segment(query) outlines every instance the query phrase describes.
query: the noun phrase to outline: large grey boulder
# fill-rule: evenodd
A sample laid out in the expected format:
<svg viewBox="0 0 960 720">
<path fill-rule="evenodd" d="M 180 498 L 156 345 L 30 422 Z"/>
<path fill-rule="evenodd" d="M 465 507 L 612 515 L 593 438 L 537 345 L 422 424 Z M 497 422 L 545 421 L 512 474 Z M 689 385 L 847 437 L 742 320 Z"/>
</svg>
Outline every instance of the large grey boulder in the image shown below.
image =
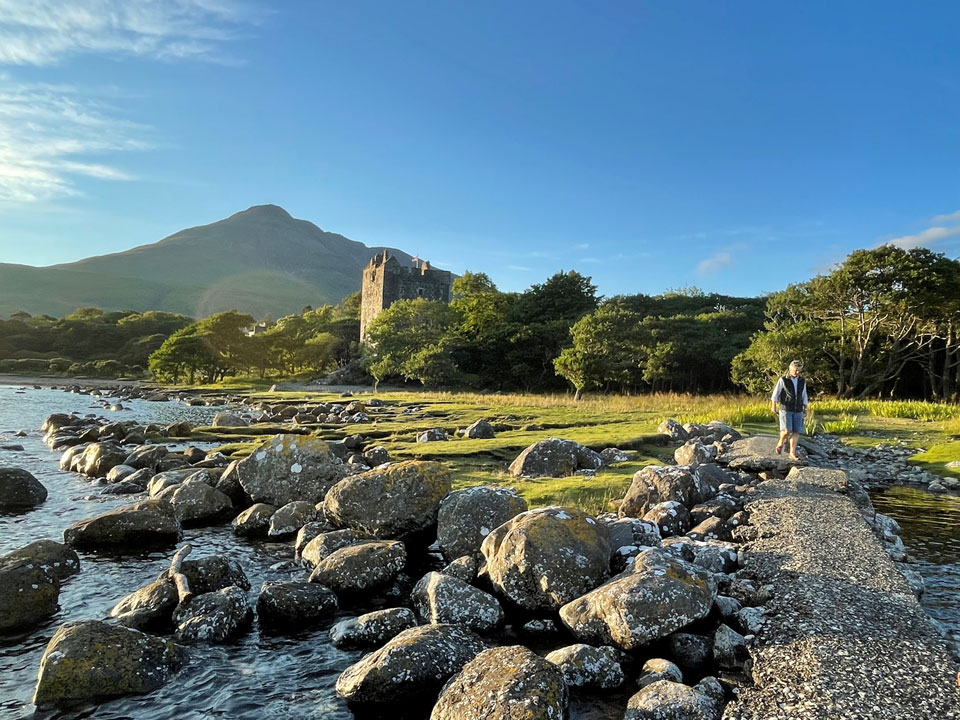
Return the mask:
<svg viewBox="0 0 960 720">
<path fill-rule="evenodd" d="M 693 687 L 667 680 L 660 680 L 649 684 L 629 699 L 624 720 L 720 720 L 725 706 L 723 688 L 714 677 L 706 677 Z"/>
<path fill-rule="evenodd" d="M 157 470 L 170 451 L 166 446 L 158 445 L 140 445 L 127 455 L 127 456 L 122 464 L 137 469 L 150 469 Z"/>
<path fill-rule="evenodd" d="M 249 456 L 238 463 L 235 470 L 240 485 L 253 501 L 267 503 L 280 507 L 296 500 L 304 500 L 316 503 L 322 501 L 329 489 L 346 475 L 346 469 L 343 463 L 332 451 L 326 442 L 316 437 L 287 434 L 274 436 L 257 447 Z"/>
<path fill-rule="evenodd" d="M 86 447 L 80 457 L 77 466 L 77 471 L 88 477 L 105 477 L 111 468 L 117 465 L 126 464 L 127 451 L 113 442 L 94 442 Z"/>
<path fill-rule="evenodd" d="M 57 575 L 50 568 L 28 559 L 20 559 L 13 557 L 0 560 L 0 633 L 28 628 L 38 623 L 56 612 L 58 608 L 60 585 Z"/>
<path fill-rule="evenodd" d="M 491 531 L 528 509 L 527 503 L 514 489 L 490 486 L 478 486 L 449 493 L 441 502 L 437 522 L 437 540 L 444 557 L 451 560 L 467 555 L 479 555 L 482 542 Z"/>
<path fill-rule="evenodd" d="M 173 515 L 185 526 L 196 526 L 214 524 L 230 516 L 233 510 L 232 502 L 229 497 L 200 479 L 191 477 L 180 484 L 169 487 L 157 495 L 158 500 L 169 503 Z"/>
<path fill-rule="evenodd" d="M 309 581 L 327 586 L 337 593 L 354 594 L 365 592 L 386 584 L 395 578 L 406 564 L 406 549 L 401 541 L 379 541 L 344 547 L 332 553 L 317 565 L 310 576 Z"/>
<path fill-rule="evenodd" d="M 727 451 L 718 456 L 717 462 L 727 466 L 730 470 L 752 472 L 772 471 L 780 473 L 784 473 L 797 464 L 791 461 L 786 452 L 777 455 L 775 448 L 778 438 L 771 435 L 756 435 L 732 442 Z"/>
<path fill-rule="evenodd" d="M 277 510 L 275 506 L 264 503 L 256 503 L 239 514 L 232 522 L 233 531 L 236 535 L 248 537 L 265 537 L 269 529 L 272 517 Z"/>
<path fill-rule="evenodd" d="M 598 469 L 603 465 L 599 454 L 573 441 L 557 438 L 549 438 L 537 442 L 525 448 L 509 467 L 509 473 L 516 477 L 562 477 L 570 475 L 580 469 Z"/>
<path fill-rule="evenodd" d="M 584 644 L 576 644 L 552 651 L 544 658 L 559 667 L 567 685 L 571 687 L 583 687 L 595 689 L 609 689 L 618 687 L 626 680 L 619 659 L 617 650 L 608 646 L 596 647 Z"/>
<path fill-rule="evenodd" d="M 672 441 L 677 442 L 685 442 L 691 438 L 686 429 L 676 420 L 670 418 L 661 422 L 658 428 L 658 432 L 669 436 Z"/>
<path fill-rule="evenodd" d="M 405 630 L 393 638 L 385 645 L 348 668 L 339 676 L 336 685 L 336 693 L 348 701 L 358 703 L 395 703 L 435 694 L 442 684 L 484 649 L 483 641 L 468 629 L 451 625 L 429 625 Z"/>
<path fill-rule="evenodd" d="M 267 535 L 273 538 L 284 538 L 295 534 L 307 523 L 317 519 L 318 513 L 315 503 L 301 500 L 289 503 L 278 509 L 271 518 Z"/>
<path fill-rule="evenodd" d="M 0 469 L 0 509 L 16 509 L 33 507 L 44 502 L 48 494 L 46 488 L 29 472 L 20 468 L 4 467 Z"/>
<path fill-rule="evenodd" d="M 451 489 L 451 475 L 441 464 L 433 462 L 405 461 L 368 471 L 342 480 L 330 489 L 324 502 L 324 514 L 335 526 L 363 531 L 384 538 L 400 538 L 424 531 L 436 525 L 440 502 Z"/>
<path fill-rule="evenodd" d="M 275 581 L 264 583 L 261 588 L 256 607 L 261 628 L 273 630 L 299 629 L 314 626 L 327 620 L 338 608 L 337 598 L 333 591 L 320 584 L 304 582 L 288 582 Z"/>
<path fill-rule="evenodd" d="M 690 513 L 685 505 L 677 501 L 667 501 L 651 506 L 643 516 L 642 520 L 655 524 L 659 529 L 662 538 L 686 533 L 691 527 L 691 520 Z"/>
<path fill-rule="evenodd" d="M 370 542 L 376 540 L 374 536 L 355 530 L 346 529 L 321 533 L 308 542 L 300 552 L 302 562 L 313 567 L 317 565 L 339 549 L 346 547 Z"/>
<path fill-rule="evenodd" d="M 174 613 L 175 636 L 178 641 L 188 644 L 206 642 L 219 643 L 224 642 L 238 634 L 247 626 L 252 618 L 252 611 L 248 604 L 245 590 L 234 585 L 220 590 L 197 595 L 178 606 Z"/>
<path fill-rule="evenodd" d="M 455 577 L 436 572 L 429 572 L 416 584 L 411 594 L 412 603 L 417 614 L 425 623 L 462 625 L 478 632 L 490 632 L 503 622 L 504 612 L 499 602 L 491 595 Z"/>
<path fill-rule="evenodd" d="M 187 578 L 192 592 L 197 595 L 214 592 L 232 586 L 236 586 L 244 590 L 249 590 L 251 586 L 250 582 L 239 562 L 232 558 L 222 555 L 210 555 L 204 557 L 185 559 L 181 565 L 181 571 Z M 166 577 L 166 571 L 159 576 Z"/>
<path fill-rule="evenodd" d="M 677 465 L 694 466 L 714 461 L 717 455 L 716 447 L 712 445 L 704 445 L 700 438 L 693 438 L 674 451 L 674 459 Z"/>
<path fill-rule="evenodd" d="M 214 427 L 245 427 L 249 425 L 249 422 L 245 419 L 236 414 L 225 412 L 218 412 L 214 417 L 211 426 Z"/>
<path fill-rule="evenodd" d="M 179 603 L 178 591 L 171 581 L 164 577 L 137 590 L 120 600 L 110 611 L 110 616 L 116 618 L 122 625 L 144 631 L 165 629 L 171 624 L 173 613 Z"/>
<path fill-rule="evenodd" d="M 561 671 L 556 666 L 522 646 L 504 646 L 483 651 L 470 661 L 444 688 L 430 716 L 431 720 L 464 720 L 468 718 L 482 718 L 486 720 L 559 720 L 565 716 L 569 695 Z"/>
<path fill-rule="evenodd" d="M 490 439 L 495 438 L 495 432 L 491 424 L 484 419 L 479 419 L 467 427 L 463 433 L 463 437 L 470 439 Z"/>
<path fill-rule="evenodd" d="M 333 626 L 330 630 L 331 641 L 336 647 L 346 649 L 380 646 L 407 629 L 418 626 L 412 609 L 401 607 L 375 611 L 356 617 L 344 619 Z"/>
<path fill-rule="evenodd" d="M 717 586 L 713 575 L 660 549 L 650 549 L 639 554 L 631 567 L 605 584 L 560 608 L 561 620 L 577 638 L 587 643 L 603 645 L 616 645 L 626 650 L 634 650 L 649 642 L 664 637 L 707 615 L 710 611 L 717 593 Z"/>
<path fill-rule="evenodd" d="M 140 552 L 145 545 L 161 546 L 173 544 L 182 537 L 181 525 L 177 519 L 161 509 L 155 504 L 145 502 L 115 509 L 92 518 L 79 521 L 64 530 L 64 541 L 70 546 L 84 548 L 108 548 L 118 551 Z"/>
<path fill-rule="evenodd" d="M 677 501 L 689 508 L 713 498 L 717 493 L 719 485 L 717 476 L 711 471 L 698 472 L 698 468 L 686 466 L 647 466 L 635 473 L 633 480 L 620 506 L 619 515 L 629 517 L 642 517 L 654 505 L 662 502 Z"/>
<path fill-rule="evenodd" d="M 481 550 L 486 560 L 489 579 L 497 591 L 522 607 L 531 610 L 556 609 L 600 584 L 609 574 L 610 555 L 607 529 L 595 519 L 579 510 L 557 507 L 549 507 L 524 512 L 492 531 L 483 542 Z"/>
<path fill-rule="evenodd" d="M 78 555 L 73 549 L 63 544 L 47 539 L 42 539 L 30 543 L 7 554 L 0 558 L 0 565 L 7 563 L 23 561 L 35 564 L 46 570 L 51 571 L 61 583 L 68 578 L 80 572 L 80 564 Z"/>
<path fill-rule="evenodd" d="M 156 638 L 135 630 L 99 621 L 83 621 L 61 625 L 48 644 L 40 663 L 39 675 L 33 699 L 34 704 L 40 709 L 63 705 L 70 705 L 124 695 L 148 693 L 164 685 L 181 667 L 185 658 L 171 640 Z"/>
</svg>

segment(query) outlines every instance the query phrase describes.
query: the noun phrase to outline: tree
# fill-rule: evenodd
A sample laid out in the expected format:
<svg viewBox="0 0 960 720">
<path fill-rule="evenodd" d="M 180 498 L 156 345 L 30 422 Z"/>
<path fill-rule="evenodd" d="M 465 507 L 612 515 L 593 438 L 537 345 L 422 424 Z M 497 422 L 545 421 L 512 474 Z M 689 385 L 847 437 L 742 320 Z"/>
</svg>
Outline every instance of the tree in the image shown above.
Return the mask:
<svg viewBox="0 0 960 720">
<path fill-rule="evenodd" d="M 210 340 L 201 333 L 198 324 L 193 324 L 178 331 L 165 341 L 160 348 L 149 357 L 149 369 L 155 377 L 177 383 L 185 376 L 189 383 L 193 384 L 198 373 L 203 374 L 209 382 L 215 381 L 223 369 L 219 359 L 210 349 Z"/>
<path fill-rule="evenodd" d="M 425 367 L 437 368 L 442 366 L 438 357 L 450 351 L 441 342 L 454 328 L 458 318 L 455 310 L 443 302 L 419 298 L 412 300 L 402 300 L 394 303 L 377 315 L 367 328 L 367 347 L 370 360 L 368 368 L 378 384 L 387 377 L 398 374 L 406 379 L 421 379 Z"/>
</svg>

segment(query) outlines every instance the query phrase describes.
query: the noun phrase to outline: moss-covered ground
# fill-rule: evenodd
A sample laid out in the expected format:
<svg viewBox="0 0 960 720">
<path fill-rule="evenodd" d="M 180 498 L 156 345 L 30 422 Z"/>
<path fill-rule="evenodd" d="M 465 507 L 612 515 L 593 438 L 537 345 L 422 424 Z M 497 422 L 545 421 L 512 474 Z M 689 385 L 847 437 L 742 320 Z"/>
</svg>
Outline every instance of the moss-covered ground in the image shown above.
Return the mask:
<svg viewBox="0 0 960 720">
<path fill-rule="evenodd" d="M 670 461 L 673 449 L 656 444 L 657 425 L 668 416 L 686 422 L 720 419 L 749 434 L 776 432 L 776 419 L 765 402 L 742 396 L 647 395 L 643 396 L 596 396 L 577 401 L 566 395 L 487 394 L 390 390 L 344 398 L 338 393 L 306 390 L 267 392 L 270 385 L 250 382 L 216 390 L 231 392 L 255 402 L 279 403 L 367 401 L 375 397 L 386 404 L 368 408 L 369 423 L 338 425 L 320 424 L 298 428 L 296 432 L 309 432 L 334 441 L 356 432 L 387 448 L 393 458 L 431 460 L 443 463 L 453 473 L 456 487 L 491 484 L 515 487 L 532 505 L 565 504 L 596 512 L 612 509 L 625 492 L 634 473 L 644 465 Z M 947 462 L 960 458 L 960 407 L 927 403 L 830 401 L 813 403 L 807 429 L 835 428 L 844 433 L 844 441 L 860 447 L 899 440 L 919 449 L 914 461 L 937 473 L 960 475 L 957 469 L 945 468 Z M 612 446 L 632 450 L 631 460 L 588 476 L 533 479 L 514 478 L 506 472 L 511 461 L 529 444 L 548 437 L 564 437 L 598 450 Z M 264 435 L 278 431 L 278 426 L 259 425 L 248 428 L 199 428 L 195 437 L 226 440 L 221 450 L 236 456 L 248 454 Z M 486 440 L 463 439 L 453 434 L 479 419 L 487 419 L 496 429 L 496 438 Z M 419 431 L 437 427 L 445 429 L 451 439 L 445 442 L 416 443 Z"/>
</svg>

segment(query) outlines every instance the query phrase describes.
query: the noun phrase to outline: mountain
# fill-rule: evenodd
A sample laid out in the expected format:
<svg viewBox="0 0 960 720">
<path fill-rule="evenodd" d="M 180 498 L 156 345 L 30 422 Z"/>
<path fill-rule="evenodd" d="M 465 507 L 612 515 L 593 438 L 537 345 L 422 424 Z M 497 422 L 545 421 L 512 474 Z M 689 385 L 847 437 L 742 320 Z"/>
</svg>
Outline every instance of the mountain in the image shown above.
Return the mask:
<svg viewBox="0 0 960 720">
<path fill-rule="evenodd" d="M 261 317 L 267 314 L 275 318 L 312 306 L 335 302 L 360 289 L 362 270 L 372 256 L 386 248 L 402 262 L 411 262 L 411 256 L 394 248 L 370 247 L 291 216 L 283 208 L 273 205 L 255 206 L 214 223 L 183 230 L 157 242 L 122 252 L 92 257 L 71 263 L 42 267 L 0 263 L 0 318 L 22 309 L 32 314 L 64 315 L 79 307 L 96 306 L 108 310 L 163 310 L 198 317 L 233 308 Z"/>
</svg>

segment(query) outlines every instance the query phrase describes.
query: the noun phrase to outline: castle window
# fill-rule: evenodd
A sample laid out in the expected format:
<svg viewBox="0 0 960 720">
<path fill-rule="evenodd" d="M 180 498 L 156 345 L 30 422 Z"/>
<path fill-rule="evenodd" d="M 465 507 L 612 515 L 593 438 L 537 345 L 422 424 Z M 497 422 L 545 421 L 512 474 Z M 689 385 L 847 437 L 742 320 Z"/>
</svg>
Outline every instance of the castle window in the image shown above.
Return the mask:
<svg viewBox="0 0 960 720">
<path fill-rule="evenodd" d="M 419 288 L 418 291 L 418 297 L 423 297 L 424 294 L 423 289 L 424 288 Z"/>
</svg>

